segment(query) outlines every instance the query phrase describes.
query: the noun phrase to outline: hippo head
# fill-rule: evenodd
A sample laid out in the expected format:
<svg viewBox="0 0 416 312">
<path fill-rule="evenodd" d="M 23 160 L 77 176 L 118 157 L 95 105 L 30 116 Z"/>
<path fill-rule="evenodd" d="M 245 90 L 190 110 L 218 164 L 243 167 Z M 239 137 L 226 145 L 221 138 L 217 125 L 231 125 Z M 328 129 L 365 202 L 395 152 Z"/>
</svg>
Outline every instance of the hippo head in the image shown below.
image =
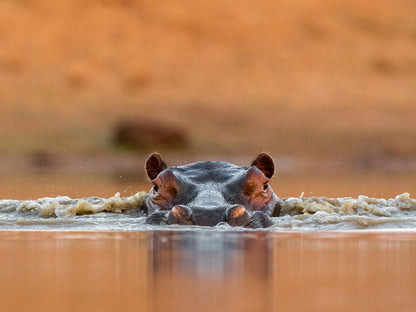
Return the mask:
<svg viewBox="0 0 416 312">
<path fill-rule="evenodd" d="M 147 175 L 151 179 L 153 186 L 146 200 L 146 204 L 148 215 L 146 222 L 150 224 L 191 224 L 205 226 L 213 226 L 225 222 L 232 226 L 245 226 L 264 227 L 272 224 L 270 216 L 276 215 L 277 197 L 273 192 L 268 182 L 274 173 L 274 164 L 272 158 L 267 153 L 260 153 L 250 166 L 244 167 L 225 162 L 211 161 L 196 162 L 187 165 L 168 167 L 159 154 L 153 154 L 147 159 L 146 166 Z"/>
</svg>

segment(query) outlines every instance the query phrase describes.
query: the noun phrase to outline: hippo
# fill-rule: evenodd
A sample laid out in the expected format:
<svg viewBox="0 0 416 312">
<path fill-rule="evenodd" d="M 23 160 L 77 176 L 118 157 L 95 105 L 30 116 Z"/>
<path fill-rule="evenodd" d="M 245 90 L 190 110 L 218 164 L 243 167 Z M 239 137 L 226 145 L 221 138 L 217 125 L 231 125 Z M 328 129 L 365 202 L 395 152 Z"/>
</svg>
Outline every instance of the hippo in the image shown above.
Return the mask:
<svg viewBox="0 0 416 312">
<path fill-rule="evenodd" d="M 266 153 L 260 153 L 250 166 L 238 166 L 227 162 L 217 161 L 201 161 L 179 166 L 168 167 L 159 154 L 154 153 L 146 160 L 146 172 L 152 182 L 153 186 L 145 199 L 145 210 L 147 214 L 146 223 L 156 225 L 167 224 L 209 226 L 223 225 L 249 227 L 254 228 L 267 227 L 273 224 L 271 217 L 278 216 L 280 212 L 280 207 L 277 197 L 269 185 L 269 181 L 274 174 L 274 163 L 271 157 Z"/>
</svg>

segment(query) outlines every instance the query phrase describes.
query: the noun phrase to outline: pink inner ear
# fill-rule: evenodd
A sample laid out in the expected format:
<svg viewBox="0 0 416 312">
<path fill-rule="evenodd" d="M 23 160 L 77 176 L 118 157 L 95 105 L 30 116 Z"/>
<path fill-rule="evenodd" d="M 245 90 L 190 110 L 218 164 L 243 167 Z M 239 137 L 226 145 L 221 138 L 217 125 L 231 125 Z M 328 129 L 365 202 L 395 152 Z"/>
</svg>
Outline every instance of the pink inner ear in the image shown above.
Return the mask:
<svg viewBox="0 0 416 312">
<path fill-rule="evenodd" d="M 159 173 L 166 169 L 167 167 L 166 163 L 164 162 L 159 154 L 154 153 L 147 159 L 146 164 L 146 170 L 148 175 L 151 180 L 153 180 L 157 177 Z"/>
<path fill-rule="evenodd" d="M 272 158 L 266 153 L 262 153 L 257 156 L 257 157 L 253 162 L 251 165 L 256 167 L 262 171 L 267 178 L 271 178 L 274 174 L 274 163 Z"/>
</svg>

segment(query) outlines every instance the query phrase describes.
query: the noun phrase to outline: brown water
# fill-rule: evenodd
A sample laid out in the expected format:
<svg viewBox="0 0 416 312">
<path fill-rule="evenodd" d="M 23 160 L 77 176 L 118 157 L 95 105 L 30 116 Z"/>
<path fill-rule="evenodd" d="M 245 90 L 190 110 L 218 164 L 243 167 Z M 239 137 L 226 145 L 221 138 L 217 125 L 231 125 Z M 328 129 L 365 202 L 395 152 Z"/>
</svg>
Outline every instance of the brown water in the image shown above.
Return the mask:
<svg viewBox="0 0 416 312">
<path fill-rule="evenodd" d="M 45 232 L 5 231 L 0 233 L 0 311 L 379 311 L 414 311 L 416 304 L 416 232 L 347 232 L 301 233 L 189 231 L 97 232 Z"/>
</svg>

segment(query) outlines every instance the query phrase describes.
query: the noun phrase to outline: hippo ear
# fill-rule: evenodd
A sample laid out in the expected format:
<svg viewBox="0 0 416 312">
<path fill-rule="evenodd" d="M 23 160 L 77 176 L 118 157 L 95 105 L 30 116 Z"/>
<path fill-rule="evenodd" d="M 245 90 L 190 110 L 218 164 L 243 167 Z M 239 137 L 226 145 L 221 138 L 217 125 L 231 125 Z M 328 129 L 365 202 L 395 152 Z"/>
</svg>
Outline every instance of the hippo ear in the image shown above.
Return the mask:
<svg viewBox="0 0 416 312">
<path fill-rule="evenodd" d="M 162 159 L 160 155 L 156 153 L 152 153 L 149 157 L 146 162 L 146 169 L 148 177 L 152 180 L 153 180 L 157 177 L 159 173 L 167 168 L 166 164 Z"/>
<path fill-rule="evenodd" d="M 255 166 L 256 167 L 263 172 L 263 173 L 267 178 L 271 178 L 274 174 L 274 164 L 273 160 L 270 155 L 266 153 L 262 153 L 257 156 L 257 158 L 252 162 L 251 166 Z"/>
</svg>

